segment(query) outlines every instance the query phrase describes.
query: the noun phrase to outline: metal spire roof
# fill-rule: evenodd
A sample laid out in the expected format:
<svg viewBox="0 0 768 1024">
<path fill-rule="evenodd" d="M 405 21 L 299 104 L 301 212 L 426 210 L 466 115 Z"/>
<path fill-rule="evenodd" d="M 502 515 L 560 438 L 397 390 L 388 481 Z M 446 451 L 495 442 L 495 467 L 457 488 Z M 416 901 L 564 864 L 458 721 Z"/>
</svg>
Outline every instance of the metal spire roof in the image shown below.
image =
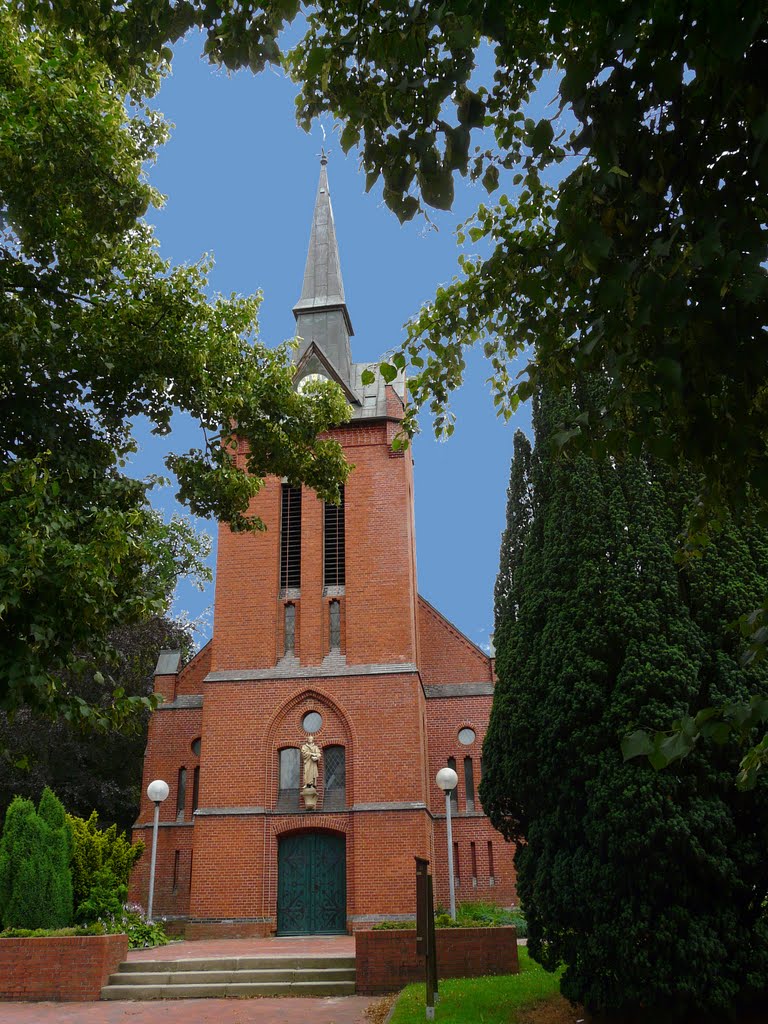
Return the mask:
<svg viewBox="0 0 768 1024">
<path fill-rule="evenodd" d="M 326 169 L 327 157 L 323 151 L 321 157 L 321 167 L 301 296 L 293 311 L 297 321 L 297 332 L 304 341 L 295 357 L 297 362 L 312 342 L 320 348 L 344 380 L 349 382 L 351 373 L 351 354 L 349 338 L 354 334 L 346 304 Z"/>
</svg>

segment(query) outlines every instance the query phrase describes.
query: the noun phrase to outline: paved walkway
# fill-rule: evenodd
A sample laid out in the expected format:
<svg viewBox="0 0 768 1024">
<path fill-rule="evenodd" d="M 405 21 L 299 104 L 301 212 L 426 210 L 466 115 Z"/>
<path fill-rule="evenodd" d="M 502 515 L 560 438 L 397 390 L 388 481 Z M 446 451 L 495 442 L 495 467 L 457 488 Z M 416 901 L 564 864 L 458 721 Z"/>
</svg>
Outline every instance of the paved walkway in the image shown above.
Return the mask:
<svg viewBox="0 0 768 1024">
<path fill-rule="evenodd" d="M 4 1024 L 309 1024 L 365 1024 L 364 1009 L 373 1002 L 369 997 L 349 996 L 329 998 L 312 998 L 203 999 L 136 1002 L 38 1003 L 0 1003 L 0 1021 Z"/>
<path fill-rule="evenodd" d="M 149 960 L 160 961 L 213 958 L 304 955 L 311 956 L 342 956 L 349 957 L 355 955 L 355 940 L 353 935 L 338 935 L 340 936 L 282 937 L 201 940 L 174 942 L 166 946 L 142 950 L 131 950 L 128 954 L 128 960 Z"/>
<path fill-rule="evenodd" d="M 149 1001 L 0 1003 L 0 1024 L 309 1024 L 365 1024 L 364 1010 L 374 1001 L 369 997 L 347 996 L 314 998 L 295 997 L 239 999 L 200 999 Z M 295 955 L 354 956 L 354 936 L 326 936 L 206 940 L 173 942 L 167 946 L 150 949 L 129 951 L 128 960 L 172 960 Z"/>
</svg>

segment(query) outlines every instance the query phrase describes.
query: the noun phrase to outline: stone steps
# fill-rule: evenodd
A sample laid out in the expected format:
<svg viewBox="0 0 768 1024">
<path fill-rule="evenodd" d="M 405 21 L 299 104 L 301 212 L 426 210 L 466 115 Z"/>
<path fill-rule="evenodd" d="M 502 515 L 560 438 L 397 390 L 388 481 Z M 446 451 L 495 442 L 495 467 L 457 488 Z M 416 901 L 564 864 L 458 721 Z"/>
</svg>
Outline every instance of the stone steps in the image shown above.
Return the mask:
<svg viewBox="0 0 768 1024">
<path fill-rule="evenodd" d="M 355 991 L 354 957 L 294 957 L 258 957 L 184 960 L 172 961 L 128 961 L 121 964 L 117 973 L 111 975 L 108 984 L 102 989 L 101 998 L 107 1000 L 141 1000 L 207 998 L 236 998 L 266 996 L 333 996 L 352 995 Z"/>
</svg>

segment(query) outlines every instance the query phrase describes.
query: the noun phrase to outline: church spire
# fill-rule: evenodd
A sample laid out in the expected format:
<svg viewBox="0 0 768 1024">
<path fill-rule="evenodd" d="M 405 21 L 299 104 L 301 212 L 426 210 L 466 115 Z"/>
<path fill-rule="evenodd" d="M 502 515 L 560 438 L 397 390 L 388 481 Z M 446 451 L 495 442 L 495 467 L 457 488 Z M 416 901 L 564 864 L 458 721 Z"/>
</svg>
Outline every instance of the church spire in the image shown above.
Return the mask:
<svg viewBox="0 0 768 1024">
<path fill-rule="evenodd" d="M 320 161 L 321 167 L 301 296 L 293 310 L 297 323 L 297 333 L 303 340 L 295 359 L 299 361 L 313 341 L 344 381 L 350 384 L 351 364 L 350 336 L 354 334 L 346 304 L 326 168 L 328 160 L 323 150 Z"/>
</svg>

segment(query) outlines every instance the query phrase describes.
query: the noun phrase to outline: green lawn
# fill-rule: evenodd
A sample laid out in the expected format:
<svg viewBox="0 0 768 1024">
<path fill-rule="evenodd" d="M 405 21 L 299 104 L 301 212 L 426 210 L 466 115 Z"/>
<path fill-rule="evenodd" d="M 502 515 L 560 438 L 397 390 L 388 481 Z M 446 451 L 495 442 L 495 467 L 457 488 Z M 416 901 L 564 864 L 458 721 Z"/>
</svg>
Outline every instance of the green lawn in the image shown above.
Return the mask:
<svg viewBox="0 0 768 1024">
<path fill-rule="evenodd" d="M 462 979 L 439 980 L 440 1001 L 435 1009 L 436 1024 L 511 1024 L 517 1019 L 513 1010 L 525 1008 L 559 994 L 559 974 L 551 975 L 530 959 L 524 947 L 519 947 L 520 973 L 516 975 Z M 425 984 L 411 984 L 404 989 L 397 1002 L 390 1024 L 422 1024 L 425 1020 Z"/>
</svg>

